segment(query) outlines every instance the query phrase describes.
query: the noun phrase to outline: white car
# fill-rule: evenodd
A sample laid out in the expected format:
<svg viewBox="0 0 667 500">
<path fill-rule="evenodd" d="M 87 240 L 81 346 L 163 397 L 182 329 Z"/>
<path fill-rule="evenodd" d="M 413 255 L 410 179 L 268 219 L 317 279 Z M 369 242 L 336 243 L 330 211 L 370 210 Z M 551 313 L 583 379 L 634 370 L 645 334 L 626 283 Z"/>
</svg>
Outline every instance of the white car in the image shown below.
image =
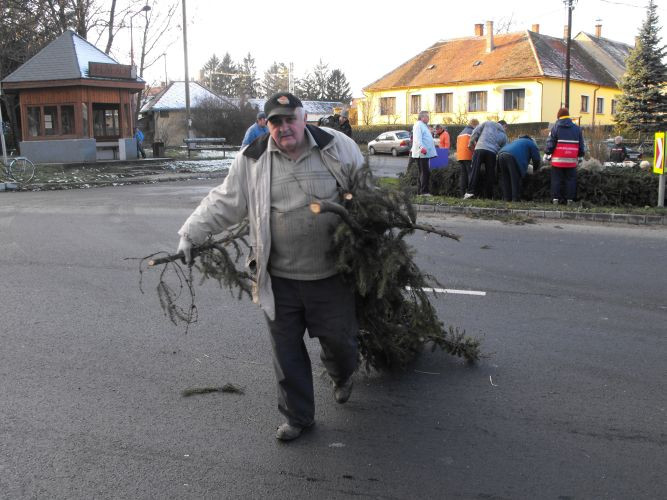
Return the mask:
<svg viewBox="0 0 667 500">
<path fill-rule="evenodd" d="M 377 153 L 390 153 L 394 156 L 410 152 L 411 146 L 410 132 L 403 130 L 396 130 L 383 133 L 373 140 L 368 143 L 368 151 L 371 156 Z"/>
</svg>

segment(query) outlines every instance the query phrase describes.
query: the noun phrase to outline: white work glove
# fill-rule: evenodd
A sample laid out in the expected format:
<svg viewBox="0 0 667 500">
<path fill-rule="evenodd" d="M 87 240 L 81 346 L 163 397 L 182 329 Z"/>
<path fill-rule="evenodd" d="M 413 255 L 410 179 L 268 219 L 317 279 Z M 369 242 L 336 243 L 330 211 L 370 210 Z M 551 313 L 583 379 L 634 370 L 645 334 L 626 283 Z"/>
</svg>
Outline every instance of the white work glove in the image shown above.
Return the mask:
<svg viewBox="0 0 667 500">
<path fill-rule="evenodd" d="M 192 265 L 192 258 L 191 251 L 193 246 L 191 241 L 187 238 L 185 236 L 181 236 L 177 249 L 176 254 L 182 254 L 181 258 L 182 262 L 188 265 Z"/>
<path fill-rule="evenodd" d="M 552 156 L 545 153 L 542 160 L 544 161 L 542 162 L 546 162 L 550 161 L 551 157 Z"/>
</svg>

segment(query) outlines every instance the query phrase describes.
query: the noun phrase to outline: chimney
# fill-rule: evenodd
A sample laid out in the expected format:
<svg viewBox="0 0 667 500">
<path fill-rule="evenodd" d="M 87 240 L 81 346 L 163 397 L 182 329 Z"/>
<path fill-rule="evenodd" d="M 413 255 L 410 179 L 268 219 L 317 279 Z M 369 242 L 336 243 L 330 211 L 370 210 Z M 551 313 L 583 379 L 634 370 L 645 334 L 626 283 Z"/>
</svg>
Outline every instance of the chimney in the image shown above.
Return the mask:
<svg viewBox="0 0 667 500">
<path fill-rule="evenodd" d="M 600 24 L 596 24 L 595 27 L 595 36 L 599 38 L 601 37 L 601 33 L 602 25 Z"/>
<path fill-rule="evenodd" d="M 563 37 L 566 41 L 568 37 L 568 25 L 564 25 Z"/>
<path fill-rule="evenodd" d="M 487 29 L 486 38 L 486 52 L 489 53 L 493 51 L 495 47 L 494 45 L 493 22 L 494 21 L 487 21 L 486 24 L 486 31 Z"/>
<path fill-rule="evenodd" d="M 484 28 L 483 24 L 475 24 L 475 36 L 483 36 L 484 34 Z"/>
<path fill-rule="evenodd" d="M 538 24 L 533 24 L 532 27 L 531 31 L 536 32 L 534 33 L 539 33 L 539 29 L 540 25 Z"/>
</svg>

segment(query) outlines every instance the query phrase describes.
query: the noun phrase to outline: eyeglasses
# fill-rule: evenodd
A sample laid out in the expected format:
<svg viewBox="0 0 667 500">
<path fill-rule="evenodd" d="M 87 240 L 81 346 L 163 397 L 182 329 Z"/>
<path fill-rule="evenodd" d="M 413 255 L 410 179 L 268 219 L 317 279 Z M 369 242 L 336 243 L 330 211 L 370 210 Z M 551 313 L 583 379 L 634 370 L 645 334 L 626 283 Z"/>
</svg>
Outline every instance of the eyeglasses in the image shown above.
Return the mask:
<svg viewBox="0 0 667 500">
<path fill-rule="evenodd" d="M 296 120 L 296 116 L 287 116 L 283 117 L 279 116 L 274 116 L 268 119 L 268 120 L 271 124 L 272 125 L 277 127 L 282 126 L 283 123 L 289 124 L 293 124 Z"/>
</svg>

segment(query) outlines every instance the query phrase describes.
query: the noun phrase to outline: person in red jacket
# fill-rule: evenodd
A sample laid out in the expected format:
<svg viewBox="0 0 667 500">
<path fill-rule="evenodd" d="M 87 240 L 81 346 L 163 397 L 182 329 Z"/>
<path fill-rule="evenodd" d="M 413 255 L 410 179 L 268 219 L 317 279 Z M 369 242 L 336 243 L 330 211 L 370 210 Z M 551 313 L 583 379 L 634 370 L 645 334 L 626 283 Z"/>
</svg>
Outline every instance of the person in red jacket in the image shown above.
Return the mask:
<svg viewBox="0 0 667 500">
<path fill-rule="evenodd" d="M 576 196 L 576 171 L 579 161 L 584 156 L 585 148 L 582 131 L 571 119 L 567 108 L 561 108 L 557 114 L 557 121 L 551 130 L 547 140 L 545 153 L 547 157 L 551 156 L 551 192 L 553 204 L 557 204 L 566 199 L 568 204 L 573 203 Z M 563 183 L 565 187 L 563 196 Z"/>
</svg>

